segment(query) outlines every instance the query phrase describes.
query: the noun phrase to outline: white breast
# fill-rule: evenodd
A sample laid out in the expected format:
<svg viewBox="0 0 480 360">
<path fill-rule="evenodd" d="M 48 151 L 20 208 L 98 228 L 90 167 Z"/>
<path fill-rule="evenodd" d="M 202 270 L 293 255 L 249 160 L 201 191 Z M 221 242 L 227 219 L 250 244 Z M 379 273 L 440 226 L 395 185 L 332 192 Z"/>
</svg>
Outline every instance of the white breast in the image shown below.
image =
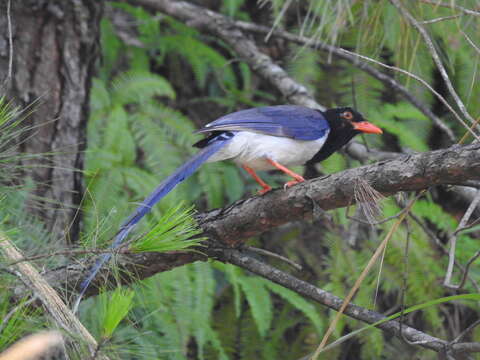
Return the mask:
<svg viewBox="0 0 480 360">
<path fill-rule="evenodd" d="M 244 164 L 256 170 L 266 170 L 274 168 L 264 159 L 269 158 L 285 166 L 289 166 L 302 165 L 313 157 L 321 148 L 325 142 L 328 135 L 328 131 L 322 138 L 315 140 L 296 140 L 284 137 L 273 136 L 245 131 L 236 132 L 234 136 L 227 145 L 211 157 L 208 161 L 212 162 L 230 159 L 240 165 Z"/>
</svg>

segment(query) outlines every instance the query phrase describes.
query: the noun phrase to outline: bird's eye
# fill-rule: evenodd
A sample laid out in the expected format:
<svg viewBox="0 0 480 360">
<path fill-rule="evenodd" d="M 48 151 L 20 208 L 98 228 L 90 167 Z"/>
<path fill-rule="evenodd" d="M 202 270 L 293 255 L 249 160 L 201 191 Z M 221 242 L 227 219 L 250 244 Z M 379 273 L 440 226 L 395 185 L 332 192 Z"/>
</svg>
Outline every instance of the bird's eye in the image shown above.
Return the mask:
<svg viewBox="0 0 480 360">
<path fill-rule="evenodd" d="M 346 111 L 341 114 L 341 117 L 347 120 L 351 120 L 353 119 L 353 115 L 350 111 Z"/>
</svg>

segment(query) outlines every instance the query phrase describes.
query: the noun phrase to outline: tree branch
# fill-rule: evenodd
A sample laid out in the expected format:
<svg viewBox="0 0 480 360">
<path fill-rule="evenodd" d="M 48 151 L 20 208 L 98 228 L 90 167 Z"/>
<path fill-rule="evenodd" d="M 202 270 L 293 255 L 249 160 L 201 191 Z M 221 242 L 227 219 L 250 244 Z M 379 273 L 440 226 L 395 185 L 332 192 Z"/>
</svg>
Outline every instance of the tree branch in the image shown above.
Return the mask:
<svg viewBox="0 0 480 360">
<path fill-rule="evenodd" d="M 299 220 L 311 219 L 314 215 L 314 208 L 320 206 L 324 211 L 347 206 L 355 202 L 355 182 L 360 178 L 368 183 L 377 191 L 386 196 L 402 191 L 415 191 L 438 185 L 446 185 L 473 179 L 480 180 L 480 143 L 464 146 L 454 146 L 447 149 L 415 154 L 392 160 L 347 170 L 301 183 L 287 190 L 277 189 L 263 196 L 258 196 L 238 201 L 228 206 L 197 215 L 197 220 L 204 233 L 212 241 L 216 243 L 213 247 L 218 247 L 220 243 L 225 247 L 233 247 L 241 245 L 249 238 L 286 223 Z M 209 252 L 208 243 L 206 248 L 201 248 L 196 252 L 146 253 L 118 256 L 117 265 L 121 272 L 135 275 L 123 279 L 125 284 L 137 279 L 142 279 L 163 271 L 199 260 L 206 260 L 208 256 L 200 252 Z M 44 276 L 51 284 L 58 288 L 74 290 L 84 278 L 94 260 L 90 259 L 48 272 Z M 104 278 L 113 279 L 107 268 L 103 269 L 94 284 L 105 285 Z M 98 289 L 91 285 L 86 295 L 98 294 Z M 18 289 L 18 294 L 24 294 L 25 289 Z"/>
<path fill-rule="evenodd" d="M 233 264 L 248 270 L 256 274 L 294 291 L 308 298 L 337 311 L 339 310 L 343 303 L 342 299 L 322 289 L 262 262 L 244 254 L 240 251 L 233 249 L 228 249 L 219 253 L 218 257 L 221 261 Z M 379 325 L 378 328 L 393 333 L 394 335 L 425 348 L 439 352 L 443 352 L 450 347 L 450 350 L 454 352 L 480 352 L 480 343 L 457 343 L 450 345 L 447 341 L 434 337 L 394 320 L 392 320 Z M 375 312 L 353 304 L 349 304 L 343 312 L 350 317 L 361 321 L 370 324 L 383 320 L 385 316 Z"/>
</svg>

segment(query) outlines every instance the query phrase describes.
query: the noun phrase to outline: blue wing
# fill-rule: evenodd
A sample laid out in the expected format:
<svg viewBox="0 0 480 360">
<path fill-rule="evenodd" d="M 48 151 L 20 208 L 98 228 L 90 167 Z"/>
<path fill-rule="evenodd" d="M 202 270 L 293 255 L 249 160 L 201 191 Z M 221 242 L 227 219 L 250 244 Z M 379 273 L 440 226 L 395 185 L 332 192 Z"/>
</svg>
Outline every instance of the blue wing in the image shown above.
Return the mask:
<svg viewBox="0 0 480 360">
<path fill-rule="evenodd" d="M 320 111 L 304 107 L 291 105 L 280 105 L 278 106 L 273 106 L 254 108 L 240 111 L 226 115 L 208 124 L 197 132 L 226 131 L 249 131 L 262 133 L 270 135 L 285 137 L 301 140 L 315 140 L 324 136 L 329 129 L 329 125 L 323 114 Z"/>
</svg>

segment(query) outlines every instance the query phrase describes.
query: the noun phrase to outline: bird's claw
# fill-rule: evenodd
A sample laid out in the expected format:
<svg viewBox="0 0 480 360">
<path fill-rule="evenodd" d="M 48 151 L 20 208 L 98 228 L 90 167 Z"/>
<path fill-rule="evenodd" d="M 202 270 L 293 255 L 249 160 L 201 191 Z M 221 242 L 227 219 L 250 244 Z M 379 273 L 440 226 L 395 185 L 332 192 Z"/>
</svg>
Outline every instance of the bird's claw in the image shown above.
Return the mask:
<svg viewBox="0 0 480 360">
<path fill-rule="evenodd" d="M 288 182 L 284 184 L 284 190 L 285 190 L 290 187 L 297 184 L 305 181 L 305 179 L 303 177 L 299 176 L 300 177 L 293 179 L 295 180 L 288 181 Z"/>
<path fill-rule="evenodd" d="M 263 195 L 272 190 L 272 187 L 268 186 L 264 187 L 263 188 L 263 189 L 258 191 L 258 195 Z"/>
</svg>

